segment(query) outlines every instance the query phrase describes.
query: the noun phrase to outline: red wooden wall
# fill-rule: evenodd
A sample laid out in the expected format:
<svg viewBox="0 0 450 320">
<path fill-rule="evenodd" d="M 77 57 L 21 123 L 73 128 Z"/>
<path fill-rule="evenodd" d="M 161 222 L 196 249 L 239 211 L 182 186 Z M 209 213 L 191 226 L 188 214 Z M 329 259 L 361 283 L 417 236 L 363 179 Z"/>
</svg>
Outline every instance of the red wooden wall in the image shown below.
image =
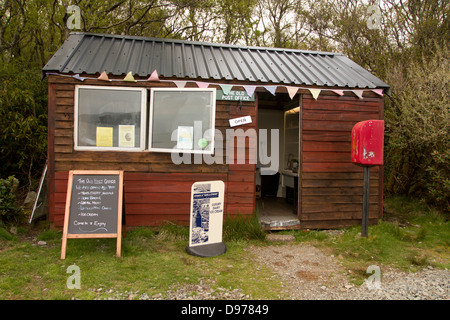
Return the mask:
<svg viewBox="0 0 450 320">
<path fill-rule="evenodd" d="M 255 164 L 249 164 L 249 159 L 254 160 L 253 155 L 256 147 L 248 143 L 245 148 L 246 164 L 228 163 L 225 151 L 223 164 L 188 164 L 174 165 L 169 153 L 73 151 L 74 109 L 74 90 L 76 84 L 149 87 L 154 86 L 176 86 L 166 82 L 140 82 L 136 83 L 114 82 L 88 79 L 81 83 L 73 78 L 50 75 L 49 81 L 48 124 L 48 201 L 49 219 L 56 227 L 62 227 L 63 223 L 68 174 L 68 170 L 97 170 L 102 169 L 124 170 L 125 215 L 128 226 L 157 225 L 164 221 L 172 221 L 189 224 L 190 187 L 195 181 L 220 180 L 225 182 L 226 190 L 225 213 L 251 215 L 255 211 Z M 383 99 L 373 94 L 360 99 L 347 92 L 344 96 L 322 93 L 316 101 L 306 90 L 300 90 L 302 102 L 300 131 L 299 216 L 302 228 L 332 228 L 360 224 L 362 203 L 363 170 L 350 162 L 351 131 L 355 122 L 371 119 L 383 119 Z M 216 126 L 226 140 L 226 130 L 230 129 L 228 119 L 248 115 L 252 116 L 252 123 L 239 127 L 245 130 L 257 129 L 257 117 L 258 99 L 254 102 L 244 102 L 240 110 L 236 102 L 216 101 Z M 375 222 L 382 214 L 382 167 L 373 167 L 371 171 L 370 223 Z M 238 144 L 234 143 L 234 153 L 240 152 Z M 224 148 L 231 142 L 224 140 Z"/>
<path fill-rule="evenodd" d="M 233 215 L 239 214 L 252 215 L 255 207 L 255 164 L 227 164 L 225 150 L 223 164 L 173 164 L 170 153 L 74 151 L 73 146 L 74 110 L 74 90 L 79 81 L 67 77 L 49 76 L 49 96 L 48 157 L 49 161 L 48 180 L 48 196 L 49 219 L 57 228 L 63 225 L 68 175 L 68 170 L 124 170 L 125 217 L 128 226 L 157 225 L 165 221 L 171 221 L 189 224 L 190 194 L 192 184 L 197 181 L 220 180 L 225 182 L 226 190 L 225 213 Z M 240 128 L 245 129 L 256 129 L 256 102 L 244 102 L 241 109 L 236 108 L 236 102 L 216 101 L 216 128 L 222 132 L 222 136 L 226 139 L 226 131 L 229 127 L 228 119 L 245 115 L 252 115 L 253 122 Z M 87 79 L 81 84 L 85 85 L 136 86 L 171 86 L 170 83 L 141 82 L 135 83 L 113 82 L 109 83 L 98 80 Z M 244 158 L 249 159 L 248 146 Z M 237 152 L 238 146 L 235 142 L 234 152 Z M 225 139 L 224 148 L 228 143 Z"/>
<path fill-rule="evenodd" d="M 383 119 L 383 99 L 374 95 L 366 96 L 362 100 L 350 94 L 343 96 L 321 94 L 316 101 L 311 95 L 303 95 L 301 113 L 301 167 L 299 180 L 300 188 L 300 219 L 302 228 L 333 228 L 361 224 L 363 191 L 363 168 L 351 163 L 351 132 L 354 125 L 360 121 L 372 119 Z M 369 218 L 371 224 L 382 216 L 382 168 L 378 167 L 371 167 Z"/>
</svg>

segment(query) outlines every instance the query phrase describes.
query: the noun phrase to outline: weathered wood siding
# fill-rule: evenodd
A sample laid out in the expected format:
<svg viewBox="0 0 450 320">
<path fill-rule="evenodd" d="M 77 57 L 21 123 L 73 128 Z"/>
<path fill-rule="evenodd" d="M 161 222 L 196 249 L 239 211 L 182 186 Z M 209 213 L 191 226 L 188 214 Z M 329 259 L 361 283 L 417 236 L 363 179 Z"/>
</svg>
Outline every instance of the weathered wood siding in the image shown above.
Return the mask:
<svg viewBox="0 0 450 320">
<path fill-rule="evenodd" d="M 236 154 L 242 151 L 235 141 L 233 149 L 235 160 L 231 163 L 226 151 L 231 142 L 226 139 L 229 119 L 248 115 L 252 116 L 252 123 L 237 127 L 246 130 L 258 129 L 257 118 L 258 99 L 254 102 L 244 102 L 240 110 L 236 102 L 216 101 L 216 128 L 222 132 L 224 152 L 222 164 L 173 164 L 169 153 L 74 151 L 73 147 L 74 113 L 74 95 L 75 85 L 124 86 L 147 87 L 176 86 L 169 82 L 140 82 L 136 83 L 112 82 L 88 79 L 83 82 L 67 77 L 49 75 L 48 126 L 48 200 L 49 220 L 57 227 L 63 226 L 68 170 L 105 169 L 124 170 L 125 217 L 128 226 L 157 225 L 167 220 L 189 224 L 190 189 L 195 181 L 224 180 L 226 189 L 225 213 L 251 215 L 255 208 L 255 162 L 256 146 L 248 142 L 245 147 L 245 163 L 237 163 Z M 360 224 L 362 212 L 363 170 L 350 162 L 351 130 L 356 122 L 371 119 L 383 119 L 383 99 L 375 94 L 359 99 L 350 93 L 340 96 L 323 93 L 316 100 L 304 89 L 302 93 L 300 151 L 301 164 L 299 178 L 299 216 L 302 228 L 333 228 Z M 372 167 L 371 171 L 370 224 L 382 216 L 382 167 Z"/>
<path fill-rule="evenodd" d="M 124 152 L 74 151 L 74 99 L 75 85 L 124 86 L 147 87 L 175 86 L 174 84 L 162 82 L 140 82 L 136 83 L 110 82 L 89 79 L 81 82 L 69 77 L 49 76 L 48 133 L 48 157 L 49 161 L 48 180 L 48 196 L 49 219 L 56 227 L 63 226 L 68 174 L 69 170 L 94 170 L 105 169 L 124 170 L 125 217 L 128 226 L 157 225 L 164 221 L 173 221 L 189 224 L 190 192 L 192 184 L 197 181 L 224 180 L 226 187 L 226 202 L 225 212 L 231 214 L 253 214 L 255 205 L 255 164 L 227 164 L 225 149 L 222 164 L 173 164 L 170 153 L 134 152 Z M 245 115 L 251 115 L 254 123 L 240 127 L 246 130 L 256 128 L 256 102 L 244 102 L 240 111 L 236 107 L 236 102 L 216 101 L 216 129 L 220 130 L 225 140 L 222 145 L 227 146 L 226 131 L 229 127 L 228 119 Z M 248 160 L 248 146 L 245 151 Z M 235 151 L 239 148 L 235 142 Z"/>
<path fill-rule="evenodd" d="M 351 163 L 351 132 L 354 125 L 360 121 L 372 119 L 383 119 L 383 100 L 375 96 L 364 96 L 364 100 L 351 96 L 325 95 L 321 93 L 317 101 L 307 94 L 302 96 L 301 121 L 301 169 L 299 181 L 300 187 L 300 211 L 299 215 L 302 228 L 333 228 L 361 224 L 363 192 L 363 168 Z M 382 216 L 382 167 L 371 167 L 369 219 L 372 223 Z"/>
</svg>

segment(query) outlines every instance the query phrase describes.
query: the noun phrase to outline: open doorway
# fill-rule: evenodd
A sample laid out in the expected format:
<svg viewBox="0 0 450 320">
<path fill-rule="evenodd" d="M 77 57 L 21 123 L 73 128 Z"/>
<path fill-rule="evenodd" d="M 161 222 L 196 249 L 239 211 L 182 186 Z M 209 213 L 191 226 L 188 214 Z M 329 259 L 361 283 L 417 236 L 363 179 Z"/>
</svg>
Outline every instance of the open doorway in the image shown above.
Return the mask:
<svg viewBox="0 0 450 320">
<path fill-rule="evenodd" d="M 299 122 L 300 101 L 298 97 L 291 100 L 287 94 L 277 94 L 277 97 L 259 96 L 258 103 L 258 149 L 267 150 L 267 154 L 272 162 L 270 166 L 273 170 L 273 161 L 277 161 L 277 169 L 267 174 L 268 160 L 262 158 L 259 152 L 256 176 L 257 199 L 256 203 L 258 216 L 261 224 L 266 230 L 273 230 L 296 229 L 300 228 L 300 222 L 298 218 L 298 179 L 299 157 Z M 267 139 L 262 135 L 267 129 Z M 278 139 L 272 137 L 278 132 Z"/>
</svg>

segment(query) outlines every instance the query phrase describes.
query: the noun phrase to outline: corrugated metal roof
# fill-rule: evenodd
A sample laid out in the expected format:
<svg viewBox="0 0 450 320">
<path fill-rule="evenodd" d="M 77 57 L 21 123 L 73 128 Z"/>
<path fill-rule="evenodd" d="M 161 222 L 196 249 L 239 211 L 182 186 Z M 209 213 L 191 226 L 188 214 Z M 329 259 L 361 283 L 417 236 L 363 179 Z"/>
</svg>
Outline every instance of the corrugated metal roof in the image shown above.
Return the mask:
<svg viewBox="0 0 450 320">
<path fill-rule="evenodd" d="M 155 69 L 161 78 L 244 81 L 266 84 L 270 83 L 277 84 L 356 88 L 389 88 L 388 85 L 342 54 L 337 53 L 306 51 L 275 48 L 250 47 L 166 39 L 74 32 L 68 38 L 43 69 L 44 72 L 53 72 L 83 74 L 97 74 L 103 72 L 114 75 L 124 75 L 131 71 L 134 76 L 148 77 Z"/>
</svg>

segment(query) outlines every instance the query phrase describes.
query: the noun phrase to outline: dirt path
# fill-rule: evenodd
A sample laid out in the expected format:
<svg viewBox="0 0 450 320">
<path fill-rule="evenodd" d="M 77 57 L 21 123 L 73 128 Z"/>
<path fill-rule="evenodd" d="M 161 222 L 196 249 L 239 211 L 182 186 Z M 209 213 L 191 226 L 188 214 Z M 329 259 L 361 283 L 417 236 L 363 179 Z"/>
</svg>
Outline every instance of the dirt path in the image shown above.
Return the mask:
<svg viewBox="0 0 450 320">
<path fill-rule="evenodd" d="M 308 244 L 301 244 L 297 243 L 259 247 L 251 247 L 247 249 L 257 262 L 268 267 L 278 274 L 283 283 L 285 299 L 326 300 L 336 300 L 343 299 L 348 300 L 355 299 L 418 300 L 446 300 L 450 299 L 450 271 L 434 269 L 430 265 L 417 273 L 403 272 L 387 267 L 380 267 L 379 272 L 380 277 L 378 283 L 378 287 L 374 286 L 375 282 L 370 280 L 373 273 L 367 275 L 367 280 L 373 286 L 369 286 L 365 282 L 360 287 L 350 282 L 350 272 L 340 263 L 340 259 L 327 252 Z"/>
<path fill-rule="evenodd" d="M 347 290 L 351 285 L 345 275 L 344 269 L 336 257 L 330 254 L 326 254 L 319 249 L 310 245 L 298 244 L 288 244 L 284 245 L 279 245 L 263 247 L 251 247 L 248 249 L 253 255 L 258 262 L 268 267 L 278 274 L 284 283 L 286 297 L 292 299 L 325 299 L 328 293 L 332 290 L 339 292 Z"/>
</svg>

